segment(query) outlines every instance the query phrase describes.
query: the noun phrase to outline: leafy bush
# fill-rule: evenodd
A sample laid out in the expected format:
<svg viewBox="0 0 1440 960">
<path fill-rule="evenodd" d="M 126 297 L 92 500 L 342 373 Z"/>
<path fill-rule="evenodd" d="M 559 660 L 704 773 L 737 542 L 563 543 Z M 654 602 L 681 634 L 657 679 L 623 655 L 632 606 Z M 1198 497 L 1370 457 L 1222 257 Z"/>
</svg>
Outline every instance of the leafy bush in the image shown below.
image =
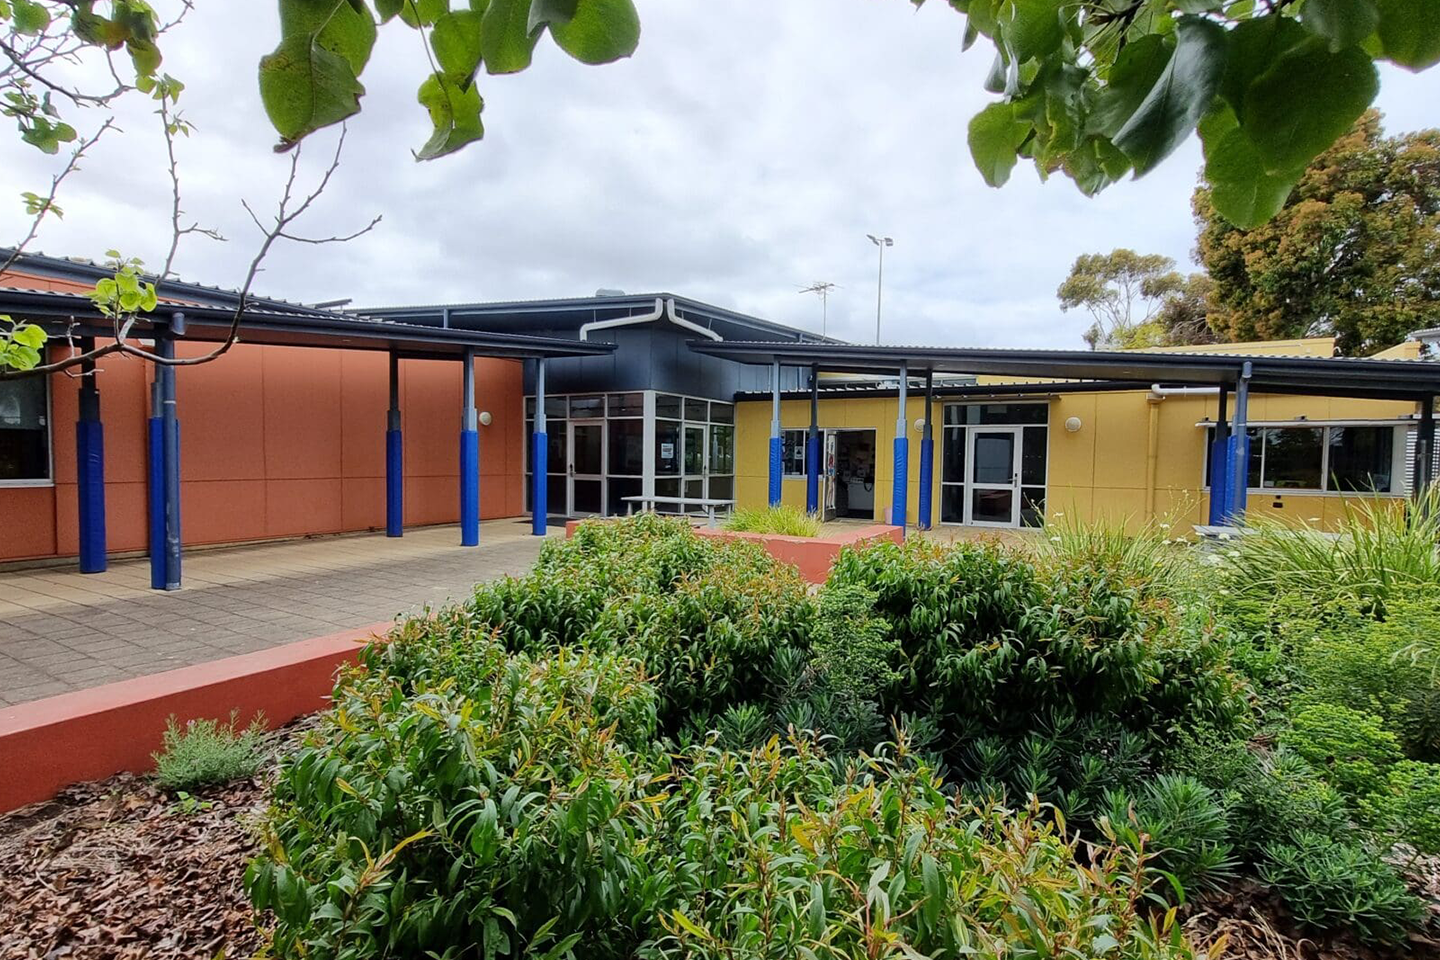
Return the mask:
<svg viewBox="0 0 1440 960">
<path fill-rule="evenodd" d="M 878 944 L 905 955 L 1051 955 L 1057 950 L 1141 958 L 1187 958 L 1195 955 L 1170 919 L 1151 919 L 1143 900 L 1144 859 L 1108 847 L 1079 863 L 1074 844 L 1044 818 L 956 805 L 902 745 L 887 757 L 839 765 L 810 739 L 772 740 L 753 750 L 723 750 L 713 742 L 673 755 L 649 746 L 658 695 L 622 655 L 557 651 L 540 659 L 505 653 L 499 642 L 479 633 L 435 637 L 404 635 L 341 678 L 335 709 L 309 744 L 283 767 L 265 829 L 265 850 L 246 874 L 255 905 L 275 911 L 274 955 L 316 958 L 414 956 L 757 957 L 869 958 Z M 429 671 L 442 663 L 462 663 L 465 682 L 438 678 Z"/>
<path fill-rule="evenodd" d="M 725 530 L 740 532 L 749 532 L 811 538 L 819 536 L 821 525 L 818 517 L 791 506 L 782 505 L 773 507 L 735 510 L 723 526 Z"/>
<path fill-rule="evenodd" d="M 210 719 L 189 720 L 182 729 L 174 716 L 168 718 L 161 751 L 152 755 L 156 768 L 156 779 L 165 788 L 174 791 L 192 791 L 201 787 L 222 784 L 254 776 L 264 762 L 263 737 L 266 727 L 263 716 L 257 714 L 248 728 L 238 728 L 238 710 L 226 722 Z"/>
<path fill-rule="evenodd" d="M 1233 876 L 1237 865 L 1228 842 L 1228 826 L 1225 812 L 1210 789 L 1194 779 L 1183 775 L 1165 774 L 1148 781 L 1135 797 L 1123 790 L 1111 791 L 1107 796 L 1107 819 L 1111 829 L 1119 839 L 1137 850 L 1149 850 L 1154 868 L 1179 889 L 1181 897 L 1192 890 L 1217 887 L 1221 881 Z"/>
<path fill-rule="evenodd" d="M 1391 769 L 1385 789 L 1362 802 L 1361 807 L 1368 820 L 1391 836 L 1410 844 L 1419 853 L 1440 854 L 1440 764 L 1404 760 L 1399 762 Z"/>
<path fill-rule="evenodd" d="M 1424 643 L 1440 635 L 1440 593 L 1413 599 L 1398 598 L 1389 602 L 1385 620 L 1358 622 L 1346 630 L 1328 630 L 1303 647 L 1298 657 L 1302 679 L 1296 699 L 1298 704 L 1332 704 L 1380 717 L 1386 729 L 1396 735 L 1409 757 L 1428 760 L 1440 759 L 1440 681 L 1427 662 L 1411 655 Z"/>
<path fill-rule="evenodd" d="M 1341 926 L 1348 927 L 1364 940 L 1375 942 L 1398 942 L 1425 917 L 1424 907 L 1393 870 L 1375 851 L 1356 843 L 1341 841 L 1306 831 L 1299 831 L 1291 841 L 1268 844 L 1258 870 L 1262 879 L 1283 893 L 1287 904 L 1301 923 L 1320 930 Z"/>
<path fill-rule="evenodd" d="M 1294 716 L 1292 729 L 1285 734 L 1284 742 L 1319 771 L 1336 789 L 1354 802 L 1381 789 L 1391 765 L 1402 757 L 1397 739 L 1384 728 L 1379 718 L 1340 706 L 1326 704 L 1306 707 Z"/>
<path fill-rule="evenodd" d="M 949 762 L 967 772 L 971 789 L 981 795 L 1034 793 L 1061 806 L 1071 815 L 1088 815 L 1104 788 L 1127 785 L 1152 768 L 1152 752 L 1178 729 L 1206 720 L 1225 726 L 1246 710 L 1242 687 L 1226 665 L 1226 647 L 1215 639 L 1201 604 L 1181 609 L 1172 596 L 1153 594 L 1127 565 L 1138 555 L 1109 550 L 1109 540 L 1076 538 L 1077 550 L 1050 552 L 1041 563 L 994 544 L 960 544 L 945 550 L 920 540 L 841 551 L 826 589 L 861 587 L 875 594 L 875 613 L 887 621 L 900 654 L 894 662 L 900 678 L 884 690 L 880 707 L 887 716 L 911 710 L 932 717 L 939 730 L 938 746 Z"/>
</svg>

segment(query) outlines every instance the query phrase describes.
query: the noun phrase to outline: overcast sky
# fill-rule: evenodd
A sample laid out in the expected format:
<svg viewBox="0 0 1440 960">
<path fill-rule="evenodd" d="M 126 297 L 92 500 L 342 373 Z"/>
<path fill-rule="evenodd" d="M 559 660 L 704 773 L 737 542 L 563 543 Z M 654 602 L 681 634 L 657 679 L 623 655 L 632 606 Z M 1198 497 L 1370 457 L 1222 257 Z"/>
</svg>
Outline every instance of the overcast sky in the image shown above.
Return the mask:
<svg viewBox="0 0 1440 960">
<path fill-rule="evenodd" d="M 876 251 L 864 235 L 885 232 L 896 239 L 885 260 L 883 339 L 891 343 L 1079 347 L 1088 318 L 1059 311 L 1054 293 L 1076 255 L 1122 246 L 1169 255 L 1188 268 L 1195 235 L 1188 204 L 1201 158 L 1194 139 L 1151 175 L 1087 200 L 1063 177 L 1044 183 L 1025 165 L 1002 190 L 985 186 L 964 142 L 967 121 L 990 99 L 981 86 L 993 52 L 984 41 L 961 54 L 963 19 L 938 0 L 916 12 L 903 0 L 638 0 L 645 33 L 634 59 L 598 69 L 577 64 L 544 40 L 531 70 L 509 77 L 481 77 L 487 136 L 455 157 L 421 164 L 410 155 L 428 137 L 429 121 L 413 99 L 426 63 L 415 35 L 396 24 L 384 29 L 365 77 L 364 112 L 351 122 L 343 167 L 303 231 L 318 235 L 350 232 L 378 213 L 385 219 L 373 233 L 344 246 L 282 246 L 271 256 L 257 291 L 304 302 L 350 296 L 359 305 L 585 296 L 603 287 L 635 292 L 671 291 L 818 332 L 822 305 L 799 288 L 819 279 L 840 284 L 829 300 L 829 333 L 861 342 L 875 339 Z M 278 39 L 273 4 L 251 0 L 206 0 L 165 43 L 166 69 L 188 83 L 181 104 L 199 132 L 180 146 L 187 214 L 231 238 L 225 245 L 190 237 L 177 263 L 186 280 L 237 286 L 259 239 L 238 202 L 272 208 L 288 161 L 271 153 L 274 138 L 255 89 L 256 62 Z M 66 218 L 46 226 L 33 250 L 99 258 L 112 246 L 158 266 L 168 243 L 168 187 L 148 103 L 133 99 L 120 115 L 126 133 L 102 144 L 60 197 Z M 1440 124 L 1440 69 L 1418 77 L 1385 68 L 1380 102 L 1391 133 Z M 4 193 L 43 192 L 54 163 L 8 135 L 3 141 Z M 25 232 L 18 203 L 0 199 L 0 242 L 12 242 Z M 307 147 L 307 168 L 315 172 L 334 138 L 324 133 Z"/>
</svg>

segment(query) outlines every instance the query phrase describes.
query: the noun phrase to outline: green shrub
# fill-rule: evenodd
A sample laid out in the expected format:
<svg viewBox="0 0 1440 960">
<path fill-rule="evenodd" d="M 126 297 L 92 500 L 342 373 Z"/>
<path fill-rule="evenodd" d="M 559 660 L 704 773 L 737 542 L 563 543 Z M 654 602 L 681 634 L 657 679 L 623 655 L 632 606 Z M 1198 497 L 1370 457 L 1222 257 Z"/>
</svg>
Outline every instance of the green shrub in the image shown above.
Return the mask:
<svg viewBox="0 0 1440 960">
<path fill-rule="evenodd" d="M 1397 738 L 1384 728 L 1380 718 L 1341 706 L 1325 704 L 1306 707 L 1295 714 L 1291 730 L 1286 732 L 1283 742 L 1312 765 L 1323 777 L 1353 803 L 1383 788 L 1389 767 L 1402 757 Z"/>
<path fill-rule="evenodd" d="M 1385 727 L 1397 736 L 1407 754 L 1416 759 L 1440 760 L 1440 680 L 1424 660 L 1411 655 L 1413 650 L 1440 634 L 1440 593 L 1413 599 L 1396 598 L 1388 603 L 1385 620 L 1360 622 L 1351 631 L 1328 631 L 1303 647 L 1299 657 L 1302 679 L 1296 701 L 1300 704 L 1333 704 L 1380 717 Z"/>
<path fill-rule="evenodd" d="M 1134 796 L 1125 790 L 1110 791 L 1106 798 L 1108 823 L 1117 838 L 1135 849 L 1148 851 L 1153 866 L 1173 884 L 1179 886 L 1181 898 L 1197 889 L 1218 887 L 1220 882 L 1233 876 L 1237 865 L 1228 840 L 1228 825 L 1225 812 L 1212 791 L 1195 779 L 1183 775 L 1165 774 L 1146 782 Z"/>
<path fill-rule="evenodd" d="M 174 716 L 168 718 L 161 751 L 152 755 L 156 768 L 155 777 L 164 788 L 174 791 L 192 791 L 201 787 L 222 784 L 255 776 L 264 761 L 263 738 L 266 726 L 263 716 L 257 714 L 248 728 L 238 728 L 238 710 L 226 722 L 210 719 L 189 720 L 182 729 Z"/>
<path fill-rule="evenodd" d="M 1337 840 L 1302 830 L 1291 841 L 1268 844 L 1258 870 L 1262 879 L 1283 894 L 1287 905 L 1302 924 L 1321 930 L 1344 926 L 1365 941 L 1386 943 L 1398 942 L 1426 916 L 1423 904 L 1407 888 L 1395 871 L 1372 850 L 1357 843 Z"/>
<path fill-rule="evenodd" d="M 994 544 L 960 544 L 946 550 L 920 540 L 841 551 L 826 589 L 858 586 L 875 594 L 875 613 L 889 622 L 899 679 L 885 690 L 879 707 L 886 717 L 912 711 L 935 718 L 944 759 L 966 772 L 972 792 L 992 796 L 1002 786 L 1021 800 L 1028 792 L 1082 815 L 1099 800 L 1104 787 L 1123 786 L 1152 769 L 1151 754 L 1177 730 L 1205 721 L 1227 726 L 1246 710 L 1242 687 L 1227 665 L 1227 647 L 1217 639 L 1201 603 L 1181 607 L 1173 597 L 1151 593 L 1130 565 L 1137 555 L 1114 550 L 1103 537 L 1037 561 Z M 1026 739 L 1036 733 L 1056 747 L 1049 751 Z"/>
<path fill-rule="evenodd" d="M 1385 789 L 1362 802 L 1361 806 L 1366 818 L 1378 828 L 1394 838 L 1408 843 L 1419 853 L 1440 854 L 1440 764 L 1404 760 L 1396 763 L 1390 771 Z"/>
<path fill-rule="evenodd" d="M 1440 583 L 1440 557 L 1435 548 L 1440 536 L 1440 493 L 1431 493 L 1424 505 L 1398 503 L 1385 497 L 1347 503 L 1345 521 L 1338 536 L 1329 536 L 1312 527 L 1262 518 L 1249 522 L 1251 533 L 1237 540 L 1224 567 L 1229 594 L 1263 610 L 1281 598 L 1301 596 L 1313 612 L 1325 611 L 1339 604 L 1353 604 L 1368 615 L 1383 616 L 1388 603 Z"/>
<path fill-rule="evenodd" d="M 811 538 L 819 536 L 821 525 L 818 517 L 791 506 L 782 505 L 773 507 L 735 510 L 724 524 L 724 529 L 731 531 L 759 533 Z"/>
</svg>

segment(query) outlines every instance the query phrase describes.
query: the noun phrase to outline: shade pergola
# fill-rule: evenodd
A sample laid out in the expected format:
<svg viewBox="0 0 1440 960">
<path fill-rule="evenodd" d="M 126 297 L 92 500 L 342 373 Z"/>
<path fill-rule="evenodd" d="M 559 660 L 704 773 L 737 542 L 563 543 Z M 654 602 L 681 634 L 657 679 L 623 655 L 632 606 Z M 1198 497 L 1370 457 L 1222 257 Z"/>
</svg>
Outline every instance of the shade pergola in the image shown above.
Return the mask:
<svg viewBox="0 0 1440 960">
<path fill-rule="evenodd" d="M 482 357 L 536 361 L 542 385 L 545 361 L 553 358 L 601 355 L 615 351 L 616 344 L 450 328 L 375 319 L 259 298 L 242 312 L 237 337 L 246 344 L 380 351 L 389 355 L 389 406 L 386 435 L 386 535 L 403 536 L 403 446 L 399 397 L 399 362 L 406 359 L 451 360 L 462 363 L 462 426 L 460 436 L 460 513 L 462 546 L 479 545 L 479 438 L 475 396 L 474 359 Z M 150 511 L 149 542 L 152 587 L 171 590 L 181 587 L 180 447 L 175 365 L 158 365 L 152 389 L 147 472 Z M 107 567 L 103 443 L 99 386 L 92 375 L 82 379 L 77 427 L 77 484 L 79 503 L 80 570 L 86 573 L 103 572 Z M 115 335 L 114 325 L 85 294 L 0 287 L 0 313 L 41 325 L 53 339 L 73 340 L 82 352 Z M 135 320 L 128 337 L 153 342 L 156 355 L 173 360 L 177 343 L 216 344 L 228 339 L 234 318 L 233 294 L 213 290 L 216 302 L 193 302 L 166 298 Z M 535 534 L 545 535 L 544 473 L 537 473 Z M 535 448 L 542 455 L 546 447 L 543 418 L 537 418 Z M 188 285 L 184 292 L 209 290 Z"/>
<path fill-rule="evenodd" d="M 819 373 L 897 374 L 898 419 L 895 446 L 894 522 L 905 525 L 909 449 L 905 426 L 908 382 L 912 374 L 926 377 L 926 404 L 920 460 L 920 528 L 928 528 L 933 458 L 931 407 L 934 374 L 978 374 L 1037 379 L 1030 390 L 1133 389 L 1148 384 L 1213 387 L 1219 391 L 1220 403 L 1212 470 L 1211 523 L 1233 523 L 1245 513 L 1249 447 L 1246 427 L 1250 392 L 1407 401 L 1419 403 L 1421 417 L 1415 450 L 1416 490 L 1422 490 L 1431 480 L 1434 440 L 1433 400 L 1440 391 L 1440 364 L 1425 360 L 1330 358 L 1186 352 L 1096 351 L 858 345 L 854 344 L 690 341 L 693 351 L 742 363 L 771 366 L 773 406 L 770 455 L 770 502 L 779 504 L 781 455 L 779 370 L 783 365 L 811 368 L 811 420 L 807 466 L 807 504 L 813 511 L 818 505 L 818 421 Z M 1228 393 L 1234 392 L 1234 410 L 1227 424 L 1226 407 Z M 1007 385 L 1008 390 L 1023 391 L 1022 385 Z"/>
</svg>

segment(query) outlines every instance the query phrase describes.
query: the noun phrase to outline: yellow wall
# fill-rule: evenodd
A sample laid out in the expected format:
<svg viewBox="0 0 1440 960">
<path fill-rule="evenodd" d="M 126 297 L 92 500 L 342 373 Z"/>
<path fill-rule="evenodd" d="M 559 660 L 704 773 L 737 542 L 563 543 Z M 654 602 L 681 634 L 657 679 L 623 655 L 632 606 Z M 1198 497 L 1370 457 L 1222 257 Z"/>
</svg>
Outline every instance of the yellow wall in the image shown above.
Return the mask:
<svg viewBox="0 0 1440 960">
<path fill-rule="evenodd" d="M 1062 516 L 1082 522 L 1103 520 L 1138 525 L 1145 521 L 1150 500 L 1147 467 L 1151 408 L 1157 423 L 1152 501 L 1154 519 L 1174 523 L 1180 531 L 1205 520 L 1209 510 L 1203 480 L 1205 430 L 1196 423 L 1217 418 L 1217 396 L 1171 396 L 1151 405 L 1146 390 L 1109 393 L 1072 393 L 1050 399 L 1046 512 L 1049 522 Z M 893 476 L 892 454 L 897 408 L 895 398 L 821 399 L 818 418 L 822 428 L 873 427 L 877 438 L 875 500 L 878 520 L 891 504 Z M 1414 414 L 1414 404 L 1332 398 L 1251 395 L 1250 421 L 1393 419 Z M 763 507 L 766 501 L 771 404 L 767 401 L 748 401 L 737 404 L 737 502 L 740 507 Z M 1271 515 L 1333 527 L 1344 517 L 1345 496 L 1296 493 L 1272 494 L 1250 493 L 1248 515 Z M 913 524 L 918 508 L 919 433 L 912 425 L 923 413 L 923 398 L 910 397 L 908 412 L 911 442 L 908 517 Z M 803 429 L 809 425 L 809 400 L 782 402 L 782 428 Z M 942 453 L 942 403 L 937 400 L 935 411 L 936 472 L 931 516 L 939 522 L 939 472 Z M 804 477 L 783 480 L 783 503 L 805 508 Z M 1070 416 L 1081 420 L 1081 428 L 1072 434 L 1063 427 Z"/>
</svg>

